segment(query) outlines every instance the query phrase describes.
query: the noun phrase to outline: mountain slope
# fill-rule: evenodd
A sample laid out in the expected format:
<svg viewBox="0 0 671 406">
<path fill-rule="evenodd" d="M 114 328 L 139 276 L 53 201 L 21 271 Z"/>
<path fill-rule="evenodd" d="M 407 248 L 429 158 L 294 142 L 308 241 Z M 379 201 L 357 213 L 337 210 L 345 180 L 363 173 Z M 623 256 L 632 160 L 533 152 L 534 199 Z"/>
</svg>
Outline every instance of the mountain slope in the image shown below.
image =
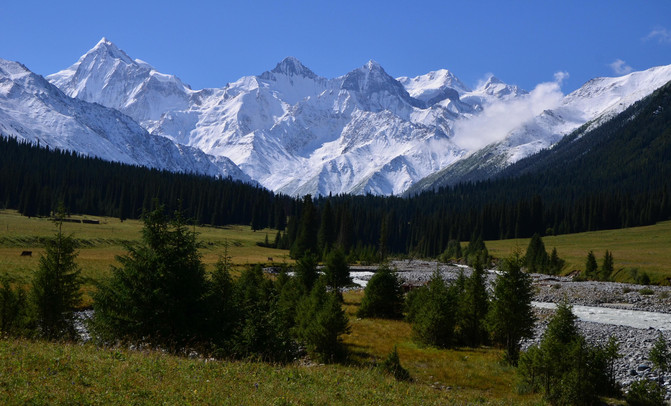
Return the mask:
<svg viewBox="0 0 671 406">
<path fill-rule="evenodd" d="M 463 182 L 482 180 L 494 176 L 508 166 L 543 149 L 550 147 L 571 132 L 588 123 L 586 130 L 595 128 L 623 111 L 637 101 L 653 92 L 671 79 L 671 65 L 652 68 L 648 70 L 614 78 L 598 78 L 590 81 L 577 90 L 564 97 L 559 106 L 551 110 L 547 110 L 509 133 L 503 140 L 486 146 L 452 165 L 441 170 L 418 182 L 406 192 L 410 194 Z"/>
<path fill-rule="evenodd" d="M 105 38 L 70 67 L 48 78 L 70 96 L 104 105 L 127 114 L 152 134 L 195 148 L 221 159 L 230 159 L 250 177 L 269 189 L 292 195 L 305 194 L 327 195 L 333 193 L 411 194 L 445 185 L 488 178 L 515 162 L 554 144 L 567 134 L 588 122 L 596 127 L 671 79 L 671 66 L 655 68 L 617 78 L 596 78 L 565 97 L 556 84 L 557 101 L 550 104 L 537 103 L 535 90 L 530 93 L 492 77 L 476 89 L 470 89 L 453 74 L 443 69 L 413 78 L 392 78 L 378 63 L 372 61 L 340 77 L 329 79 L 320 77 L 293 57 L 286 58 L 273 69 L 258 75 L 244 77 L 221 88 L 193 90 L 176 77 L 160 73 L 143 61 L 134 60 Z M 496 128 L 488 121 L 490 113 L 512 119 L 515 124 Z"/>
<path fill-rule="evenodd" d="M 283 60 L 272 70 L 256 76 L 244 77 L 222 88 L 194 91 L 173 76 L 161 74 L 142 61 L 132 59 L 104 38 L 74 65 L 48 78 L 69 95 L 102 104 L 126 113 L 152 133 L 201 150 L 209 154 L 228 157 L 251 177 L 268 188 L 290 194 L 369 193 L 388 195 L 401 193 L 416 181 L 458 160 L 467 151 L 452 141 L 454 122 L 477 114 L 486 102 L 502 97 L 515 97 L 514 91 L 500 94 L 472 91 L 447 71 L 437 71 L 422 77 L 393 79 L 374 60 L 340 77 L 329 79 L 318 76 L 292 56 Z M 472 105 L 459 99 L 470 92 L 470 101 L 480 104 Z"/>
<path fill-rule="evenodd" d="M 193 172 L 216 176 L 231 176 L 237 179 L 249 181 L 248 177 L 228 160 L 209 156 L 194 148 L 176 144 L 164 138 L 151 135 L 129 117 L 115 110 L 69 97 L 42 77 L 31 72 L 21 64 L 0 59 L 0 134 L 56 148 L 71 150 L 112 161 L 145 166 L 177 172 Z"/>
<path fill-rule="evenodd" d="M 569 179 L 586 178 L 591 185 L 616 183 L 629 185 L 633 188 L 646 188 L 651 181 L 642 179 L 667 179 L 671 174 L 671 165 L 668 158 L 671 157 L 671 81 L 622 112 L 597 125 L 589 123 L 565 137 L 554 146 L 515 163 L 501 171 L 498 178 L 513 178 L 526 175 L 558 178 L 554 182 L 565 182 Z"/>
</svg>

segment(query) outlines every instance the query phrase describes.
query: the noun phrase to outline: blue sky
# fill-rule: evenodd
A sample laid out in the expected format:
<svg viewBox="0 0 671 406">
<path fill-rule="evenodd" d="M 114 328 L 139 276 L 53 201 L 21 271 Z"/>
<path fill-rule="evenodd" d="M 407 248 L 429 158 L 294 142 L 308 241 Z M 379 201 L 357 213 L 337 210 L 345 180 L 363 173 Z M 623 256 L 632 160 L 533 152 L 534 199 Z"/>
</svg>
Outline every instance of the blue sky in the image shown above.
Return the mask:
<svg viewBox="0 0 671 406">
<path fill-rule="evenodd" d="M 611 76 L 671 63 L 671 1 L 457 1 L 290 1 L 141 1 L 39 1 L 23 0 L 5 2 L 0 8 L 0 58 L 20 61 L 37 73 L 46 75 L 67 67 L 105 36 L 134 58 L 143 59 L 162 72 L 176 75 L 195 89 L 222 86 L 243 76 L 271 69 L 286 56 L 295 56 L 316 73 L 329 78 L 342 75 L 372 59 L 378 61 L 391 76 L 415 76 L 446 67 L 471 87 L 490 74 L 529 90 L 541 82 L 552 81 L 556 72 L 568 72 L 561 89 L 567 94 L 595 76 Z"/>
</svg>

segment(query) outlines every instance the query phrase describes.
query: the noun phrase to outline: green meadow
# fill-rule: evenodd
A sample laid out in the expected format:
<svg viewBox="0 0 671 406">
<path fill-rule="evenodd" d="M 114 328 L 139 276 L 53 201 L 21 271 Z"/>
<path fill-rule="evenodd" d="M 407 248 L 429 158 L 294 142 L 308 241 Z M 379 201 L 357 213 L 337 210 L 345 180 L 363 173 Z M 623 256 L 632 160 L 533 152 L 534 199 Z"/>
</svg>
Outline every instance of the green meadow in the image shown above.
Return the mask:
<svg viewBox="0 0 671 406">
<path fill-rule="evenodd" d="M 665 221 L 651 226 L 637 227 L 624 229 L 589 232 L 565 235 L 542 237 L 547 250 L 549 254 L 553 247 L 557 247 L 558 255 L 567 262 L 564 272 L 569 273 L 576 270 L 584 270 L 586 258 L 589 251 L 593 251 L 600 266 L 607 249 L 613 254 L 615 271 L 613 275 L 616 281 L 627 282 L 632 282 L 634 273 L 647 272 L 653 283 L 669 284 L 671 276 L 671 221 Z M 530 238 L 493 241 L 485 241 L 490 254 L 499 258 L 509 255 L 517 250 L 524 254 L 529 243 Z"/>
</svg>

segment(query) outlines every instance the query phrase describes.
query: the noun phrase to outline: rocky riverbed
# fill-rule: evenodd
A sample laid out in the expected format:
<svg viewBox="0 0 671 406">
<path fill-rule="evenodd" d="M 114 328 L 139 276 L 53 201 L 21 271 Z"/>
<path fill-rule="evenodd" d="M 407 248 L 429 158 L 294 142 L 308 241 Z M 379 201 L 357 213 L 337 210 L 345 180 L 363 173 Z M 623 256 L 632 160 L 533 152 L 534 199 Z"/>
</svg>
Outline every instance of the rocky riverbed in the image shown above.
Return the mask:
<svg viewBox="0 0 671 406">
<path fill-rule="evenodd" d="M 574 282 L 571 278 L 532 274 L 535 294 L 534 301 L 548 303 L 558 303 L 565 300 L 572 305 L 591 306 L 598 308 L 620 309 L 636 317 L 636 313 L 631 310 L 671 314 L 671 287 L 661 286 L 648 286 L 607 282 Z M 618 340 L 622 357 L 616 361 L 616 377 L 625 389 L 635 380 L 646 379 L 658 379 L 658 374 L 647 357 L 648 353 L 658 336 L 659 330 L 649 327 L 637 328 L 614 324 L 612 320 L 601 322 L 578 320 L 578 327 L 589 341 L 596 344 L 605 344 L 612 335 Z M 437 268 L 446 280 L 455 280 L 462 270 L 468 276 L 471 270 L 463 265 L 449 265 L 428 261 L 407 260 L 391 262 L 391 266 L 397 270 L 400 277 L 407 286 L 419 286 L 425 284 L 431 277 Z M 538 318 L 535 337 L 522 343 L 525 348 L 539 342 L 553 312 L 551 309 L 536 308 Z M 370 278 L 365 271 L 374 271 L 376 267 L 363 267 L 355 269 L 362 272 L 357 279 L 365 281 Z M 661 376 L 667 391 L 667 399 L 671 399 L 671 376 Z M 668 326 L 662 325 L 660 329 L 667 338 L 671 338 L 671 321 Z M 497 275 L 495 270 L 489 270 L 488 282 L 493 282 Z"/>
</svg>

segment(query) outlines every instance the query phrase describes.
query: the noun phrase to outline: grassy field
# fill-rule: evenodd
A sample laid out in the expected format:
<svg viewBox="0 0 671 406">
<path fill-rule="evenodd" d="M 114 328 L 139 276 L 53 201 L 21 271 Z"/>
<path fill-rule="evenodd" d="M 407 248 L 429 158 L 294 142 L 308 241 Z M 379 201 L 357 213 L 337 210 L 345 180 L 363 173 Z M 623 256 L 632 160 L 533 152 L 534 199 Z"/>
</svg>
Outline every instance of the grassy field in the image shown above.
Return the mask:
<svg viewBox="0 0 671 406">
<path fill-rule="evenodd" d="M 612 252 L 615 260 L 615 278 L 620 281 L 632 281 L 632 270 L 649 273 L 653 282 L 664 282 L 671 277 L 671 220 L 651 226 L 556 236 L 543 237 L 548 252 L 555 246 L 560 256 L 568 262 L 564 272 L 583 269 L 587 252 L 592 249 L 600 263 L 606 249 Z M 78 262 L 82 268 L 84 277 L 95 281 L 110 274 L 110 265 L 116 264 L 115 257 L 125 253 L 124 243 L 138 241 L 143 224 L 135 219 L 122 222 L 115 218 L 100 218 L 92 216 L 73 216 L 73 218 L 99 220 L 101 224 L 64 223 L 63 228 L 66 233 L 72 233 L 80 243 Z M 56 230 L 52 222 L 43 218 L 25 218 L 14 211 L 0 210 L 0 275 L 6 273 L 18 283 L 27 283 L 37 266 L 44 239 L 53 236 Z M 249 226 L 229 226 L 225 227 L 195 227 L 204 246 L 201 250 L 204 262 L 209 270 L 223 253 L 225 242 L 229 245 L 228 252 L 234 264 L 241 266 L 258 263 L 268 263 L 270 257 L 275 264 L 292 263 L 287 251 L 261 247 L 255 243 L 264 241 L 267 234 L 270 241 L 274 240 L 276 230 L 264 230 L 253 232 Z M 508 256 L 517 248 L 524 254 L 530 239 L 486 241 L 490 253 L 497 258 Z M 33 255 L 29 257 L 19 256 L 23 250 L 33 251 Z M 85 290 L 91 291 L 91 284 L 87 282 Z"/>
<path fill-rule="evenodd" d="M 636 269 L 640 272 L 647 272 L 654 283 L 668 283 L 668 278 L 671 278 L 671 220 L 650 226 L 592 232 L 555 236 L 542 237 L 548 253 L 556 246 L 559 256 L 567 261 L 566 273 L 576 270 L 584 270 L 587 252 L 593 250 L 600 266 L 606 250 L 610 250 L 614 258 L 615 271 L 614 276 L 617 281 L 632 281 L 632 270 Z M 517 249 L 524 253 L 531 239 L 511 239 L 513 240 L 485 241 L 491 255 L 500 258 L 509 255 Z"/>
<path fill-rule="evenodd" d="M 346 307 L 353 331 L 343 339 L 353 353 L 352 361 L 345 365 L 320 365 L 299 363 L 283 366 L 256 362 L 209 361 L 172 356 L 156 351 L 132 351 L 114 348 L 97 348 L 91 345 L 61 344 L 20 340 L 0 339 L 0 404 L 14 405 L 33 404 L 151 404 L 320 405 L 340 404 L 347 405 L 422 405 L 445 404 L 527 405 L 542 404 L 537 396 L 518 396 L 514 390 L 514 370 L 500 363 L 501 352 L 493 349 L 461 350 L 422 349 L 412 343 L 409 326 L 405 322 L 368 319 L 356 319 L 353 315 L 360 303 L 361 292 L 345 293 Z M 398 382 L 380 372 L 375 366 L 376 361 L 382 361 L 396 343 L 401 361 L 414 378 L 414 382 Z"/>
<path fill-rule="evenodd" d="M 126 220 L 121 223 L 120 219 L 89 216 L 72 216 L 73 219 L 84 219 L 99 220 L 101 224 L 63 223 L 63 232 L 74 236 L 79 242 L 77 261 L 82 268 L 84 277 L 98 279 L 109 274 L 109 267 L 116 263 L 115 257 L 126 253 L 124 244 L 139 241 L 143 223 L 137 220 Z M 19 281 L 27 280 L 38 264 L 39 256 L 43 251 L 44 239 L 53 237 L 56 231 L 55 225 L 47 218 L 26 218 L 13 211 L 1 210 L 0 215 L 0 272 L 8 272 Z M 253 232 L 249 226 L 233 226 L 221 227 L 194 227 L 203 245 L 201 252 L 203 261 L 208 268 L 212 267 L 224 252 L 224 246 L 228 243 L 228 254 L 235 265 L 240 265 L 271 262 L 277 263 L 292 262 L 288 257 L 288 251 L 256 246 L 256 242 L 263 242 L 267 234 L 270 241 L 274 240 L 276 231 L 270 229 Z M 28 257 L 20 255 L 23 250 L 32 251 L 32 256 Z"/>
</svg>

